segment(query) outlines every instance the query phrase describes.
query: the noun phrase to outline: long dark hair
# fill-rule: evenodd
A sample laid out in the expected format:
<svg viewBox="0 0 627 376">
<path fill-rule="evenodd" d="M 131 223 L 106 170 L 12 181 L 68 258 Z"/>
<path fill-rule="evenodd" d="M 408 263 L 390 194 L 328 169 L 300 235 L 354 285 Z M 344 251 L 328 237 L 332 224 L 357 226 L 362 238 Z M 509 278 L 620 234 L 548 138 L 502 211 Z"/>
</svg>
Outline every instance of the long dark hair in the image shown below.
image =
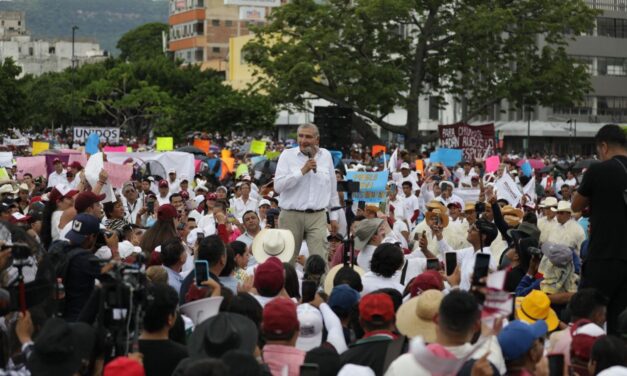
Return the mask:
<svg viewBox="0 0 627 376">
<path fill-rule="evenodd" d="M 140 246 L 144 254 L 147 258 L 149 260 L 152 253 L 156 247 L 164 244 L 168 241 L 179 237 L 174 224 L 174 221 L 171 217 L 170 219 L 164 220 L 158 219 L 151 228 L 148 229 L 144 234 L 140 243 Z"/>
<path fill-rule="evenodd" d="M 41 242 L 47 250 L 52 242 L 52 238 L 51 229 L 52 231 L 51 222 L 53 213 L 57 210 L 57 206 L 56 202 L 48 201 L 46 203 L 43 211 L 42 226 L 40 237 Z"/>
</svg>

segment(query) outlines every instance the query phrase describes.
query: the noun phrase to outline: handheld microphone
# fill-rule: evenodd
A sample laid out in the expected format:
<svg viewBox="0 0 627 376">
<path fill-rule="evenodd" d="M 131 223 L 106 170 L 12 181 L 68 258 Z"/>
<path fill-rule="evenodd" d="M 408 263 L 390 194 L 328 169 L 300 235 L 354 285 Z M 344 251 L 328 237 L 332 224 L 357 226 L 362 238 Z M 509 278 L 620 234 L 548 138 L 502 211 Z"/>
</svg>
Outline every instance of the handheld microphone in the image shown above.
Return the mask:
<svg viewBox="0 0 627 376">
<path fill-rule="evenodd" d="M 314 159 L 314 154 L 313 149 L 312 147 L 308 147 L 307 150 L 307 156 L 308 156 L 310 160 Z M 313 172 L 316 173 L 317 173 L 317 169 L 315 168 L 313 168 Z"/>
</svg>

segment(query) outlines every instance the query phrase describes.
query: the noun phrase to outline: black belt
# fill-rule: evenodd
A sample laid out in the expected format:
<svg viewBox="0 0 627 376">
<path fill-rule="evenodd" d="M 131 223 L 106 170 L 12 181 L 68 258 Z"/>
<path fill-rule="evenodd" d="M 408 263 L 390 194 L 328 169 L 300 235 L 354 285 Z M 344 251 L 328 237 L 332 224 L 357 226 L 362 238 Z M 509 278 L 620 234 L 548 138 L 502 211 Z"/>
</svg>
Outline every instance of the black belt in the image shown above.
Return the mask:
<svg viewBox="0 0 627 376">
<path fill-rule="evenodd" d="M 307 209 L 303 210 L 291 209 L 284 209 L 284 210 L 297 212 L 304 213 L 314 213 L 321 212 L 327 209 L 322 208 L 324 209 Z"/>
</svg>

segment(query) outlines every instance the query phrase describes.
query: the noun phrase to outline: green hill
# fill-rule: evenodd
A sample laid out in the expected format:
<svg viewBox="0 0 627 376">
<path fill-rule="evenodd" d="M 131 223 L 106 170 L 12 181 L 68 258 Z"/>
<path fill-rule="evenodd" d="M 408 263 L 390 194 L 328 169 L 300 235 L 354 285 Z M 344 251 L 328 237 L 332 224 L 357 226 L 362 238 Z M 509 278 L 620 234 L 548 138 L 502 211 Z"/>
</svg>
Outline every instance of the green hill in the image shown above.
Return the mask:
<svg viewBox="0 0 627 376">
<path fill-rule="evenodd" d="M 117 53 L 115 46 L 119 38 L 130 29 L 148 22 L 167 22 L 168 6 L 168 0 L 16 0 L 12 1 L 0 1 L 0 10 L 14 10 L 26 12 L 26 23 L 28 30 L 37 38 L 71 38 L 72 31 L 72 25 L 77 25 L 79 29 L 76 34 L 77 38 L 89 38 L 97 40 L 103 49 Z"/>
</svg>

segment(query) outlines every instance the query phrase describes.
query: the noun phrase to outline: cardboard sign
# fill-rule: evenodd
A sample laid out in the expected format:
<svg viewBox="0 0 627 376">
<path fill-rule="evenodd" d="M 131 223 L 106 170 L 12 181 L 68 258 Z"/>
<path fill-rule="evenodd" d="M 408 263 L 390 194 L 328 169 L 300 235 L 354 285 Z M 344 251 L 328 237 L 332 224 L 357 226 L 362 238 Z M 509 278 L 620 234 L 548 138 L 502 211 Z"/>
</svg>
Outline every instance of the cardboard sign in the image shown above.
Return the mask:
<svg viewBox="0 0 627 376">
<path fill-rule="evenodd" d="M 387 152 L 387 150 L 386 146 L 382 145 L 373 145 L 371 154 L 373 155 L 371 156 L 376 156 L 378 153 L 383 152 Z"/>
<path fill-rule="evenodd" d="M 123 152 L 121 153 L 127 152 L 127 147 L 125 146 L 105 146 L 104 148 L 104 152 Z"/>
<path fill-rule="evenodd" d="M 264 155 L 266 148 L 266 142 L 264 141 L 257 140 L 253 140 L 250 145 L 250 153 L 254 154 L 263 155 Z"/>
<path fill-rule="evenodd" d="M 98 135 L 99 134 L 93 133 L 88 136 L 85 146 L 85 152 L 88 154 L 92 155 L 98 153 L 99 149 L 100 139 Z"/>
<path fill-rule="evenodd" d="M 487 149 L 495 150 L 495 129 L 494 124 L 477 125 L 477 126 L 461 123 L 449 125 L 438 125 L 440 146 L 444 148 L 463 149 L 463 158 L 469 161 L 473 161 L 484 156 Z"/>
<path fill-rule="evenodd" d="M 388 171 L 376 172 L 367 172 L 349 171 L 346 176 L 346 180 L 352 180 L 360 183 L 360 191 L 352 194 L 354 202 L 363 201 L 370 203 L 375 203 L 384 202 L 386 199 L 386 185 L 388 177 Z"/>
<path fill-rule="evenodd" d="M 121 188 L 125 182 L 130 181 L 132 176 L 133 170 L 133 164 L 127 164 L 121 165 L 108 162 L 104 162 L 104 168 L 108 174 L 108 181 L 110 185 L 116 188 Z"/>
<path fill-rule="evenodd" d="M 486 167 L 485 170 L 487 172 L 494 172 L 498 170 L 500 163 L 500 159 L 498 155 L 488 157 L 485 162 Z"/>
<path fill-rule="evenodd" d="M 16 157 L 17 165 L 17 175 L 19 179 L 23 178 L 24 173 L 29 173 L 35 178 L 41 176 L 48 176 L 46 168 L 46 156 L 36 156 L 34 157 Z"/>
<path fill-rule="evenodd" d="M 33 141 L 32 148 L 32 155 L 35 156 L 39 154 L 44 151 L 49 150 L 49 146 L 50 146 L 48 142 L 43 142 Z"/>
<path fill-rule="evenodd" d="M 417 171 L 419 171 L 423 176 L 424 174 L 424 161 L 421 159 L 419 159 L 415 161 L 416 172 Z"/>
<path fill-rule="evenodd" d="M 454 149 L 440 148 L 430 154 L 430 163 L 441 163 L 448 167 L 452 167 L 459 163 L 462 159 L 463 151 L 459 149 Z"/>
<path fill-rule="evenodd" d="M 210 149 L 211 144 L 210 140 L 195 139 L 193 145 L 195 147 L 205 152 L 205 154 L 208 154 Z"/>
<path fill-rule="evenodd" d="M 156 150 L 161 151 L 172 151 L 174 147 L 173 137 L 158 137 L 156 141 Z"/>
</svg>

